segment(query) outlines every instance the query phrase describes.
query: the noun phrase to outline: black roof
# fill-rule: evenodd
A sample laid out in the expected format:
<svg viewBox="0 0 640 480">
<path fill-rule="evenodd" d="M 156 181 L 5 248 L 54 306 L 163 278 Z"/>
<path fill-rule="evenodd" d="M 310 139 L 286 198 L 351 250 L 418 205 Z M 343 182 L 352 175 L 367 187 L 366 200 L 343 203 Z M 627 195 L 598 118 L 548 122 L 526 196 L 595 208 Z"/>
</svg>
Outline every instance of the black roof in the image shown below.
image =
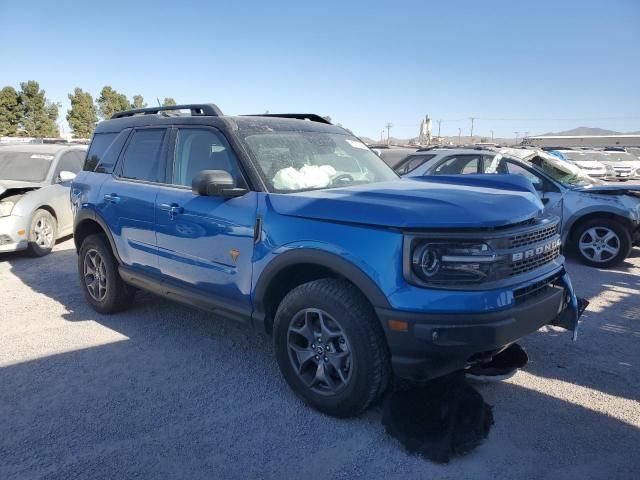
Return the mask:
<svg viewBox="0 0 640 480">
<path fill-rule="evenodd" d="M 118 132 L 125 128 L 148 126 L 166 126 L 178 124 L 189 125 L 209 125 L 222 129 L 238 130 L 243 132 L 298 131 L 303 131 L 346 134 L 343 128 L 335 126 L 317 114 L 299 113 L 229 116 L 224 116 L 218 107 L 213 104 L 189 104 L 131 110 L 114 114 L 111 119 L 98 123 L 95 133 Z"/>
</svg>

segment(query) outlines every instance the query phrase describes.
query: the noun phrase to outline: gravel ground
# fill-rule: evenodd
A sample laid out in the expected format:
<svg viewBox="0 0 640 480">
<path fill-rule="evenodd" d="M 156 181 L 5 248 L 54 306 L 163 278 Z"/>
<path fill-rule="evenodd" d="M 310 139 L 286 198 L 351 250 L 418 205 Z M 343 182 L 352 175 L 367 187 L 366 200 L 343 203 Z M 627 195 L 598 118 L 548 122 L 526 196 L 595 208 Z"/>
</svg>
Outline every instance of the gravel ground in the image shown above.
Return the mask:
<svg viewBox="0 0 640 480">
<path fill-rule="evenodd" d="M 441 466 L 408 454 L 382 430 L 380 404 L 358 419 L 336 420 L 317 413 L 301 404 L 290 392 L 278 373 L 268 338 L 196 311 L 149 295 L 141 295 L 132 311 L 113 316 L 99 316 L 86 305 L 78 284 L 74 244 L 67 239 L 49 257 L 33 259 L 18 255 L 0 256 L 0 479 L 59 478 L 305 478 L 309 479 L 394 478 L 576 478 L 638 478 L 640 429 L 640 248 L 622 267 L 607 271 L 569 264 L 577 292 L 591 300 L 577 344 L 571 341 L 569 334 L 545 328 L 524 341 L 532 362 L 508 382 L 478 387 L 489 403 L 494 405 L 495 425 L 486 442 L 473 453 Z"/>
</svg>

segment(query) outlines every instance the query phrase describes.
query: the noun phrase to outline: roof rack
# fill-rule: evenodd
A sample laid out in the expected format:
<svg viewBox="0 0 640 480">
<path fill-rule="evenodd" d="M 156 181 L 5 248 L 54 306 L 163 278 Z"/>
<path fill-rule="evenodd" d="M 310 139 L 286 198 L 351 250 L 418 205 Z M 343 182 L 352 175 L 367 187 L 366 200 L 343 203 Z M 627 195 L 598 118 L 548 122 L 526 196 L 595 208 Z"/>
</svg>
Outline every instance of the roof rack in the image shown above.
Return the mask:
<svg viewBox="0 0 640 480">
<path fill-rule="evenodd" d="M 272 117 L 287 118 L 294 119 L 305 120 L 332 125 L 332 123 L 321 116 L 317 114 L 307 113 L 286 113 L 282 114 L 253 114 L 241 115 L 244 116 L 249 116 Z"/>
<path fill-rule="evenodd" d="M 190 110 L 191 116 L 222 116 L 223 114 L 221 110 L 214 104 L 186 104 L 184 105 L 175 105 L 154 107 L 129 110 L 115 113 L 110 119 L 114 119 L 128 117 L 141 114 L 144 115 L 150 115 L 157 114 L 164 111 Z"/>
</svg>

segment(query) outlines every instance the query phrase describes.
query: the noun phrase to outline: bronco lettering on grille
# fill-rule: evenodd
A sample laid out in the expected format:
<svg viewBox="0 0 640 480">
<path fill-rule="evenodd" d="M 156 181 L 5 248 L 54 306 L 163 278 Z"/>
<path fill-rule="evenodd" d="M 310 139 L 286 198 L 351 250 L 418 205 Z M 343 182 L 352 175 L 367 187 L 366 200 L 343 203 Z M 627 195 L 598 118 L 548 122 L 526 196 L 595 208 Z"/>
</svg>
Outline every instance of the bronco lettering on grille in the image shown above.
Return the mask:
<svg viewBox="0 0 640 480">
<path fill-rule="evenodd" d="M 512 254 L 511 261 L 515 262 L 532 258 L 547 253 L 556 249 L 560 247 L 561 243 L 561 239 L 556 239 L 546 244 L 532 249 L 523 250 L 525 251 Z"/>
</svg>

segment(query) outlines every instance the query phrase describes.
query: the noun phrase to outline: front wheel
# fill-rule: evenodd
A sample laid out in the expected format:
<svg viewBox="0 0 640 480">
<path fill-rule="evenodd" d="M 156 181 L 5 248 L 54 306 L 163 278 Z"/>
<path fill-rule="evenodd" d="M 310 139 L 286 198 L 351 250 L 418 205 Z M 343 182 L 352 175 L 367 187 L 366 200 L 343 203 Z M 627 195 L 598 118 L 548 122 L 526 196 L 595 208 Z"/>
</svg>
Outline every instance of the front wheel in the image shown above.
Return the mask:
<svg viewBox="0 0 640 480">
<path fill-rule="evenodd" d="M 390 370 L 389 354 L 382 328 L 372 308 L 361 294 L 351 283 L 337 279 L 322 279 L 304 284 L 289 292 L 279 306 L 274 323 L 274 341 L 276 358 L 281 372 L 291 389 L 306 402 L 321 412 L 338 417 L 347 417 L 361 413 L 384 392 L 389 382 Z"/>
<path fill-rule="evenodd" d="M 42 209 L 38 209 L 34 214 L 30 225 L 29 236 L 28 252 L 31 256 L 40 257 L 49 254 L 52 250 L 55 244 L 57 237 L 57 224 L 56 219 L 49 211 Z"/>
<path fill-rule="evenodd" d="M 583 263 L 592 266 L 604 268 L 608 268 L 616 265 L 624 261 L 629 254 L 632 246 L 631 236 L 628 230 L 624 225 L 617 221 L 605 218 L 598 218 L 590 220 L 579 226 L 574 236 L 574 248 Z"/>
</svg>

